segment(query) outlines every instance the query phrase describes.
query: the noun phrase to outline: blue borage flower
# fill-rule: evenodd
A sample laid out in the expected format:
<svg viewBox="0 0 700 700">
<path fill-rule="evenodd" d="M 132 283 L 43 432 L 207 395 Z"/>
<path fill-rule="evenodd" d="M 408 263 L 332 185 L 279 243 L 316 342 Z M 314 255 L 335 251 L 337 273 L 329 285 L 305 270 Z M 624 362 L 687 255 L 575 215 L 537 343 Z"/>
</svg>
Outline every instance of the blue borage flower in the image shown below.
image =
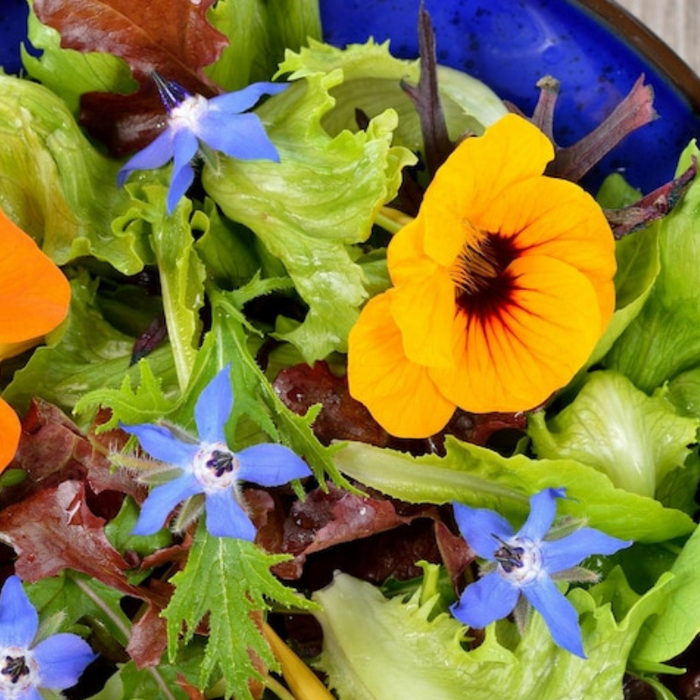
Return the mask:
<svg viewBox="0 0 700 700">
<path fill-rule="evenodd" d="M 459 601 L 451 607 L 453 615 L 463 623 L 474 628 L 481 628 L 512 613 L 522 595 L 543 617 L 556 644 L 572 653 L 586 659 L 576 610 L 558 589 L 552 578 L 568 579 L 581 578 L 582 569 L 573 568 L 590 555 L 609 555 L 633 544 L 604 534 L 594 528 L 582 527 L 571 534 L 557 539 L 545 539 L 556 515 L 556 499 L 565 497 L 565 490 L 549 488 L 536 494 L 530 498 L 530 516 L 516 535 L 509 523 L 495 512 L 484 509 L 473 509 L 458 503 L 454 504 L 455 517 L 461 533 L 477 556 L 491 561 L 491 570 L 465 589 Z M 566 576 L 569 569 L 573 575 Z"/>
<path fill-rule="evenodd" d="M 255 105 L 262 95 L 274 95 L 286 89 L 288 85 L 265 82 L 254 83 L 241 90 L 221 95 L 208 99 L 200 95 L 192 95 L 175 82 L 163 79 L 157 72 L 153 74 L 162 100 L 168 111 L 165 130 L 149 145 L 134 155 L 118 172 L 118 183 L 120 187 L 132 171 L 160 168 L 173 158 L 174 162 L 172 178 L 167 198 L 167 207 L 169 215 L 194 181 L 194 171 L 190 163 L 200 149 L 205 153 L 208 148 L 242 160 L 264 159 L 279 162 L 279 154 L 267 135 L 261 121 L 257 115 L 243 112 Z"/>
<path fill-rule="evenodd" d="M 29 600 L 18 576 L 9 576 L 0 593 L 0 699 L 5 700 L 43 700 L 37 689 L 43 688 L 59 691 L 75 685 L 86 666 L 96 658 L 89 645 L 79 636 L 69 633 L 54 634 L 32 645 L 39 627 L 38 613 Z"/>
<path fill-rule="evenodd" d="M 277 486 L 312 474 L 304 461 L 288 448 L 277 444 L 258 444 L 236 452 L 231 451 L 226 442 L 224 427 L 233 407 L 233 398 L 228 365 L 214 377 L 198 398 L 195 408 L 195 421 L 200 441 L 188 440 L 186 436 L 177 436 L 167 427 L 148 424 L 121 427 L 128 433 L 137 436 L 144 450 L 154 458 L 180 470 L 180 475 L 168 482 L 154 488 L 144 502 L 133 533 L 139 535 L 151 535 L 162 527 L 172 510 L 181 502 L 198 494 L 205 494 L 206 527 L 212 536 L 230 537 L 252 541 L 256 534 L 256 529 L 246 513 L 240 490 L 241 482 L 250 482 L 263 486 Z"/>
</svg>

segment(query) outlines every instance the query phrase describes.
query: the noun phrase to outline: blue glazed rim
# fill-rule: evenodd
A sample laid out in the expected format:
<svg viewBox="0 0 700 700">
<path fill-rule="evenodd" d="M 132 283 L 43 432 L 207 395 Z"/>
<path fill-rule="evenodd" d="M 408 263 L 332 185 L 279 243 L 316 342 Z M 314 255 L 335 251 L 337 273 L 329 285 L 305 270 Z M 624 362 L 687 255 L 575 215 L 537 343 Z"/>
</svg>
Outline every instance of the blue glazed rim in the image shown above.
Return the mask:
<svg viewBox="0 0 700 700">
<path fill-rule="evenodd" d="M 438 60 L 483 80 L 501 96 L 530 115 L 539 96 L 535 84 L 543 75 L 551 74 L 561 81 L 562 89 L 555 114 L 554 136 L 559 144 L 565 147 L 593 129 L 618 104 L 642 73 L 655 91 L 655 106 L 660 118 L 627 137 L 584 178 L 583 184 L 594 192 L 610 172 L 621 172 L 632 185 L 647 193 L 672 178 L 679 153 L 694 137 L 700 137 L 700 79 L 662 40 L 613 0 L 424 0 L 436 30 Z M 417 57 L 417 19 L 420 0 L 375 0 L 369 13 L 367 0 L 319 0 L 325 40 L 333 44 L 362 43 L 371 35 L 378 41 L 390 39 L 392 53 L 403 58 Z M 545 50 L 531 42 L 541 30 L 548 42 Z"/>
</svg>

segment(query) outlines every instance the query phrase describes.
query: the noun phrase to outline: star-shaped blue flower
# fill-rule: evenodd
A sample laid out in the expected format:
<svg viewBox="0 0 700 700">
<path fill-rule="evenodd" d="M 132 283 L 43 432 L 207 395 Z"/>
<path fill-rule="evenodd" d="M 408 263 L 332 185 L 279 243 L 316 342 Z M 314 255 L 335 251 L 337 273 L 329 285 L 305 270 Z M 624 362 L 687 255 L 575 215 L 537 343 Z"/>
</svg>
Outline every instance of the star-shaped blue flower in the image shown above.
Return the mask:
<svg viewBox="0 0 700 700">
<path fill-rule="evenodd" d="M 279 155 L 257 115 L 243 112 L 255 105 L 262 95 L 274 95 L 286 89 L 287 85 L 268 82 L 254 83 L 241 90 L 207 99 L 200 95 L 192 95 L 175 82 L 165 80 L 155 72 L 154 77 L 162 99 L 168 111 L 165 130 L 148 146 L 134 155 L 119 171 L 117 184 L 122 185 L 132 171 L 139 170 L 157 169 L 174 159 L 173 174 L 167 198 L 167 208 L 170 215 L 195 178 L 191 162 L 203 144 L 213 150 L 241 160 L 265 159 L 279 162 Z"/>
<path fill-rule="evenodd" d="M 557 588 L 551 577 L 573 568 L 592 554 L 609 555 L 632 544 L 591 528 L 583 527 L 564 537 L 549 540 L 545 538 L 553 523 L 556 512 L 556 499 L 566 496 L 564 489 L 549 488 L 536 494 L 530 498 L 530 515 L 521 529 L 516 534 L 505 519 L 493 511 L 454 504 L 455 517 L 461 533 L 477 555 L 494 563 L 495 567 L 465 589 L 459 601 L 451 607 L 453 615 L 463 623 L 474 628 L 482 628 L 494 621 L 505 617 L 513 611 L 521 594 L 543 617 L 556 644 L 574 654 L 585 658 L 577 613 L 574 607 Z"/>
<path fill-rule="evenodd" d="M 233 407 L 233 398 L 228 365 L 215 376 L 199 396 L 195 408 L 195 421 L 200 441 L 190 442 L 178 437 L 167 427 L 148 424 L 121 427 L 127 432 L 136 436 L 146 452 L 156 459 L 178 468 L 181 473 L 174 479 L 153 489 L 143 504 L 139 517 L 133 532 L 138 535 L 149 535 L 158 531 L 176 506 L 189 497 L 199 494 L 205 495 L 206 527 L 212 536 L 229 537 L 253 541 L 257 531 L 246 513 L 240 489 L 241 482 L 250 482 L 263 486 L 277 486 L 312 474 L 304 461 L 288 448 L 277 444 L 258 444 L 236 452 L 231 451 L 226 442 L 224 427 Z"/>
<path fill-rule="evenodd" d="M 18 577 L 13 575 L 6 580 L 0 593 L 0 697 L 4 700 L 43 700 L 38 689 L 43 688 L 59 691 L 75 685 L 86 666 L 96 658 L 88 644 L 79 636 L 69 633 L 54 634 L 33 645 L 39 625 L 39 616 L 27 596 Z"/>
</svg>

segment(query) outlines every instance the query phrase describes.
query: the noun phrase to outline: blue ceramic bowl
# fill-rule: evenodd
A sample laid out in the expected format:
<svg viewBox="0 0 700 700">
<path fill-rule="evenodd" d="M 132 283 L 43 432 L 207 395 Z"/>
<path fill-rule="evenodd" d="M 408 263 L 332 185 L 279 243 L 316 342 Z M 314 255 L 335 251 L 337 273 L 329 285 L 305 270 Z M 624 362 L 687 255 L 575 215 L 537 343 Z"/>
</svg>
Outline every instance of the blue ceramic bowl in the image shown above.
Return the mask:
<svg viewBox="0 0 700 700">
<path fill-rule="evenodd" d="M 424 0 L 435 27 L 438 61 L 469 73 L 487 83 L 499 96 L 512 102 L 529 115 L 537 102 L 536 82 L 544 75 L 552 75 L 562 83 L 555 117 L 555 137 L 560 146 L 568 145 L 594 128 L 618 104 L 643 72 L 655 91 L 655 107 L 661 118 L 629 136 L 588 175 L 585 183 L 594 190 L 606 174 L 620 170 L 634 186 L 648 192 L 672 178 L 679 153 L 693 137 L 700 136 L 700 80 L 665 44 L 614 2 L 600 0 Z M 336 45 L 365 41 L 371 35 L 378 41 L 390 39 L 393 54 L 405 58 L 417 57 L 417 21 L 419 0 L 319 0 L 325 40 Z"/>
<path fill-rule="evenodd" d="M 594 189 L 608 173 L 621 170 L 633 185 L 648 192 L 672 177 L 679 151 L 694 137 L 700 135 L 700 80 L 666 45 L 611 0 L 424 0 L 435 27 L 439 61 L 480 78 L 505 99 L 510 100 L 527 113 L 531 113 L 537 100 L 536 81 L 547 73 L 559 79 L 562 89 L 556 114 L 555 136 L 560 145 L 568 145 L 592 129 L 618 104 L 642 72 L 653 87 L 659 120 L 631 135 L 588 176 L 586 184 Z M 319 0 L 325 40 L 337 45 L 364 41 L 371 35 L 378 41 L 390 39 L 393 52 L 403 58 L 417 57 L 417 21 L 419 0 Z M 20 70 L 19 45 L 26 33 L 27 0 L 3 0 L 0 15 L 0 63 L 9 74 Z"/>
</svg>

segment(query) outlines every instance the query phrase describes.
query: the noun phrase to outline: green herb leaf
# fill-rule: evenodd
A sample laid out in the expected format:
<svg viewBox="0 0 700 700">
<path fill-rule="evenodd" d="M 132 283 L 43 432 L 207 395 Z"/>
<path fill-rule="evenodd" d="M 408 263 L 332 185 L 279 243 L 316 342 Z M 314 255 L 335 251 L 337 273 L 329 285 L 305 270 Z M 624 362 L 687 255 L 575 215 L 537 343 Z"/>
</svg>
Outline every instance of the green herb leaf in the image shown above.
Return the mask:
<svg viewBox="0 0 700 700">
<path fill-rule="evenodd" d="M 285 555 L 269 555 L 252 543 L 232 538 L 216 538 L 209 535 L 202 519 L 184 569 L 171 579 L 176 588 L 170 603 L 163 614 L 167 620 L 168 650 L 171 661 L 175 659 L 180 637 L 185 645 L 193 638 L 198 624 L 208 615 L 209 636 L 200 667 L 199 680 L 200 688 L 207 685 L 213 672 L 218 669 L 224 677 L 227 697 L 233 695 L 241 700 L 254 700 L 248 684 L 251 680 L 263 678 L 258 662 L 267 668 L 278 669 L 277 663 L 261 633 L 262 613 L 270 608 L 273 601 L 285 606 L 307 609 L 314 608 L 313 604 L 279 582 L 269 571 L 270 567 L 289 558 Z"/>
</svg>

